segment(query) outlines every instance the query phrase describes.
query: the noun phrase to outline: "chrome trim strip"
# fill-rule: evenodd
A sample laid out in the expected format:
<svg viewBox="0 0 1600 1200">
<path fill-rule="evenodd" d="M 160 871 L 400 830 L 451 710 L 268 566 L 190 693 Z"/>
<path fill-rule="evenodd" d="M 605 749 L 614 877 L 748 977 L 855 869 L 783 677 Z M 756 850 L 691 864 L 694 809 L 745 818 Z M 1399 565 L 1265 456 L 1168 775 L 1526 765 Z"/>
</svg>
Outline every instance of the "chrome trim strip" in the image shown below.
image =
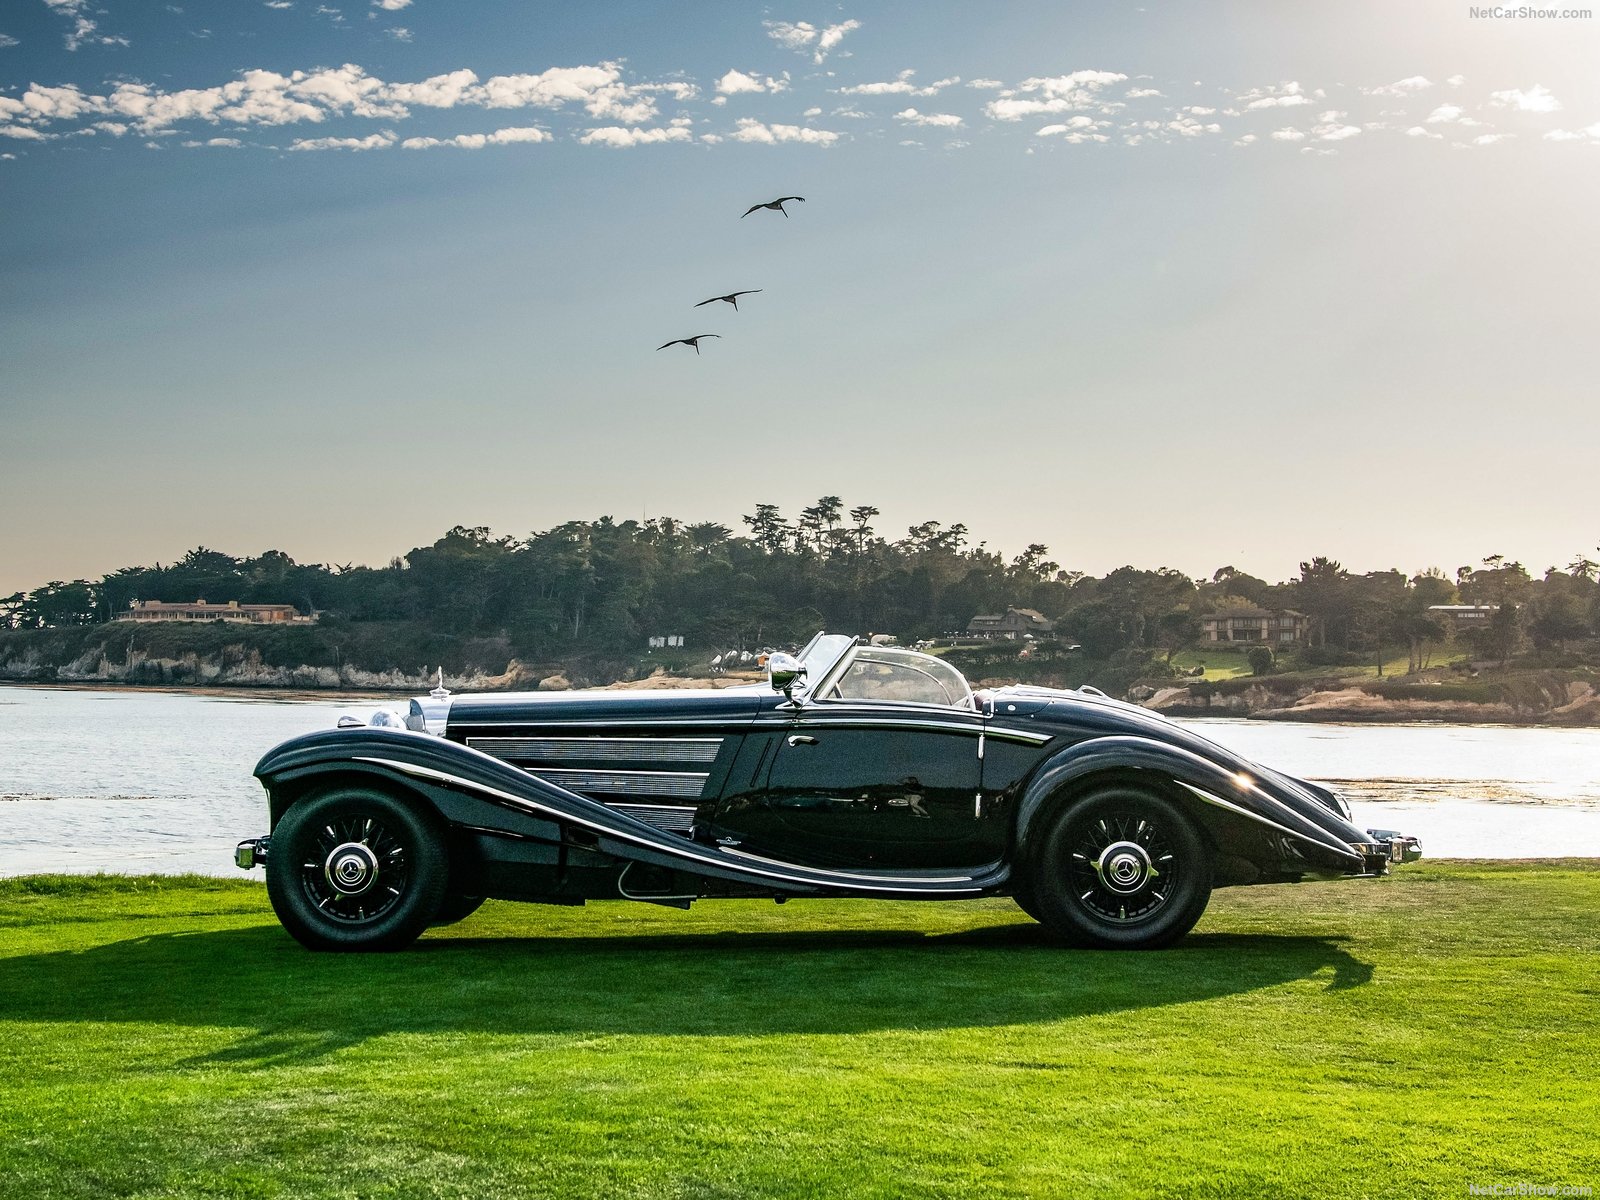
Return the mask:
<svg viewBox="0 0 1600 1200">
<path fill-rule="evenodd" d="M 853 880 L 870 880 L 882 882 L 893 882 L 893 877 L 870 875 L 812 867 L 807 867 L 808 870 L 835 877 Z M 724 846 L 719 848 L 724 853 L 776 866 L 786 865 L 779 860 L 774 860 L 729 846 Z M 944 877 L 924 877 L 919 881 L 938 883 L 954 883 L 971 882 L 973 877 L 969 875 Z"/>
<path fill-rule="evenodd" d="M 1363 856 L 1348 847 L 1337 847 L 1327 842 L 1304 833 L 1293 830 L 1239 805 L 1194 786 L 1182 780 L 1174 780 L 1204 802 L 1267 826 L 1287 836 L 1293 837 L 1334 853 L 1342 854 L 1358 862 L 1364 862 Z"/>
<path fill-rule="evenodd" d="M 668 727 L 706 730 L 725 727 L 732 731 L 742 731 L 753 720 L 754 713 L 733 713 L 698 718 L 692 717 L 665 718 L 646 715 L 623 719 L 587 718 L 574 718 L 563 720 L 550 720 L 538 715 L 514 720 L 483 720 L 459 713 L 451 724 L 458 729 L 527 728 L 531 725 L 544 729 L 638 729 L 642 727 Z"/>
<path fill-rule="evenodd" d="M 1049 742 L 1055 735 L 973 724 L 919 720 L 896 720 L 884 718 L 820 717 L 802 713 L 798 718 L 784 721 L 760 720 L 753 725 L 752 729 L 787 728 L 795 725 L 883 730 L 914 730 L 960 734 L 977 738 L 985 737 L 1013 741 L 1036 746 Z"/>
<path fill-rule="evenodd" d="M 708 772 L 678 772 L 611 769 L 584 770 L 536 766 L 522 768 L 530 774 L 574 792 L 585 793 L 592 791 L 621 795 L 666 796 L 697 798 L 703 794 L 709 776 Z"/>
<path fill-rule="evenodd" d="M 616 737 L 469 737 L 465 740 L 469 746 L 500 757 L 530 758 L 553 762 L 581 760 L 621 760 L 643 762 L 661 761 L 707 763 L 714 761 L 725 739 L 721 737 L 685 738 Z"/>
<path fill-rule="evenodd" d="M 642 837 L 549 807 L 502 790 L 430 768 L 372 756 L 352 756 L 355 761 L 365 761 L 417 777 L 493 796 L 515 808 L 534 812 L 590 829 L 609 837 L 660 852 L 669 850 L 678 857 L 724 868 L 729 865 L 725 860 L 698 852 L 694 842 L 685 842 L 683 847 L 659 845 Z M 805 887 L 815 887 L 818 881 L 790 873 L 740 866 L 751 874 Z M 863 882 L 861 890 L 915 895 L 915 889 L 876 886 Z M 964 892 L 982 892 L 982 887 L 957 889 Z M 574 800 L 587 801 L 587 797 L 573 794 Z"/>
</svg>

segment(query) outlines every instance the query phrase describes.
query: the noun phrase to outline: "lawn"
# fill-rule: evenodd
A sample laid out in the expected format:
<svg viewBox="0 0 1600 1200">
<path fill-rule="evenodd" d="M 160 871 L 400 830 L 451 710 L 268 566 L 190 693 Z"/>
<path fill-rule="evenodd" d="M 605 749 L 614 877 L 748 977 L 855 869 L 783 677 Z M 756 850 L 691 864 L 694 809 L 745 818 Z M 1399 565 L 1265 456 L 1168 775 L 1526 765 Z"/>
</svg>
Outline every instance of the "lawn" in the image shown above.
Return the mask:
<svg viewBox="0 0 1600 1200">
<path fill-rule="evenodd" d="M 1182 674 L 1200 665 L 1205 665 L 1204 680 L 1220 681 L 1253 675 L 1247 659 L 1248 644 L 1205 644 L 1176 652 L 1172 658 L 1172 666 Z M 1291 672 L 1277 671 L 1273 678 L 1283 679 L 1286 675 L 1319 679 L 1347 679 L 1354 683 L 1380 678 L 1374 659 L 1363 664 L 1335 667 L 1300 667 Z M 1404 647 L 1389 647 L 1384 650 L 1383 678 L 1400 678 L 1406 675 L 1409 665 L 1409 651 Z M 1429 661 L 1430 668 L 1439 668 L 1464 655 L 1451 650 L 1435 649 Z M 1291 665 L 1295 661 L 1291 656 L 1284 660 Z"/>
<path fill-rule="evenodd" d="M 570 910 L 498 904 L 396 956 L 309 955 L 279 931 L 259 885 L 240 881 L 54 878 L 0 882 L 0 1188 L 4 1196 L 562 1197 L 943 1196 L 1467 1196 L 1468 1184 L 1600 1184 L 1600 860 L 1532 864 L 1422 863 L 1389 880 L 1222 891 L 1195 933 L 1173 951 L 1139 954 L 1056 950 L 1010 903 L 720 902 L 683 912 L 622 903 Z"/>
</svg>

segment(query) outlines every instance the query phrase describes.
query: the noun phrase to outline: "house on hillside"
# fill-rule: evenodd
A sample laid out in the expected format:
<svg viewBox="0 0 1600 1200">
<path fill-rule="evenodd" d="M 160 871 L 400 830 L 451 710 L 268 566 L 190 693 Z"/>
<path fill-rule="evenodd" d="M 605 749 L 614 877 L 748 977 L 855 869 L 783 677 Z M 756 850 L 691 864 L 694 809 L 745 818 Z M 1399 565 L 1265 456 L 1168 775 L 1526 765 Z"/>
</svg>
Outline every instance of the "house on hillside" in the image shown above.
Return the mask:
<svg viewBox="0 0 1600 1200">
<path fill-rule="evenodd" d="M 1477 628 L 1487 628 L 1500 607 L 1496 604 L 1471 605 L 1466 604 L 1428 606 L 1428 613 L 1444 618 L 1449 624 L 1452 631 L 1457 633 Z"/>
<path fill-rule="evenodd" d="M 969 622 L 966 632 L 969 637 L 1015 640 L 1024 636 L 1043 637 L 1054 632 L 1054 623 L 1035 610 L 1026 608 L 1008 608 L 1004 614 L 985 614 L 974 616 Z"/>
<path fill-rule="evenodd" d="M 1208 643 L 1254 643 L 1274 645 L 1296 644 L 1305 641 L 1310 621 L 1305 614 L 1291 610 L 1269 610 L 1251 607 L 1224 609 L 1201 618 L 1203 640 Z"/>
<path fill-rule="evenodd" d="M 173 603 L 153 601 L 131 601 L 129 609 L 116 619 L 141 622 L 170 621 L 212 621 L 219 620 L 236 623 L 269 624 L 312 623 L 316 618 L 302 616 L 293 604 L 242 604 L 235 600 L 222 604 L 210 604 L 201 599 L 191 603 Z"/>
</svg>

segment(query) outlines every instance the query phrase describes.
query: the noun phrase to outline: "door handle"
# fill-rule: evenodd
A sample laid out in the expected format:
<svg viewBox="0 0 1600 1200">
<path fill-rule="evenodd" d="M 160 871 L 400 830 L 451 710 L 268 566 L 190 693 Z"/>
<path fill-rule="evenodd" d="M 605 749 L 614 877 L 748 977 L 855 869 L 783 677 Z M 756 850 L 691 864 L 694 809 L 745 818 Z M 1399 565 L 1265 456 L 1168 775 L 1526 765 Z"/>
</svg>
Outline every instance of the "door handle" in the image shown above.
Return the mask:
<svg viewBox="0 0 1600 1200">
<path fill-rule="evenodd" d="M 787 736 L 787 744 L 791 747 L 795 747 L 804 745 L 809 746 L 817 745 L 818 741 L 814 736 L 803 734 L 795 734 Z"/>
</svg>

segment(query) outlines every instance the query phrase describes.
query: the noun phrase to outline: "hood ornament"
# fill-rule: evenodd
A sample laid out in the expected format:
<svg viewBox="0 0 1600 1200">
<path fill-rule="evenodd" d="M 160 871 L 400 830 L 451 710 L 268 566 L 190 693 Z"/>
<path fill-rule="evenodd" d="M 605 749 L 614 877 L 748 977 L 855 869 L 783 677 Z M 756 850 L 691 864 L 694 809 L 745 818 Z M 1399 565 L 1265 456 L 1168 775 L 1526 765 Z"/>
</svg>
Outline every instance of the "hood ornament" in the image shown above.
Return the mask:
<svg viewBox="0 0 1600 1200">
<path fill-rule="evenodd" d="M 450 690 L 444 686 L 442 665 L 438 668 L 437 677 L 437 684 L 429 693 L 430 697 L 437 700 L 442 700 L 448 698 L 451 694 Z"/>
</svg>

